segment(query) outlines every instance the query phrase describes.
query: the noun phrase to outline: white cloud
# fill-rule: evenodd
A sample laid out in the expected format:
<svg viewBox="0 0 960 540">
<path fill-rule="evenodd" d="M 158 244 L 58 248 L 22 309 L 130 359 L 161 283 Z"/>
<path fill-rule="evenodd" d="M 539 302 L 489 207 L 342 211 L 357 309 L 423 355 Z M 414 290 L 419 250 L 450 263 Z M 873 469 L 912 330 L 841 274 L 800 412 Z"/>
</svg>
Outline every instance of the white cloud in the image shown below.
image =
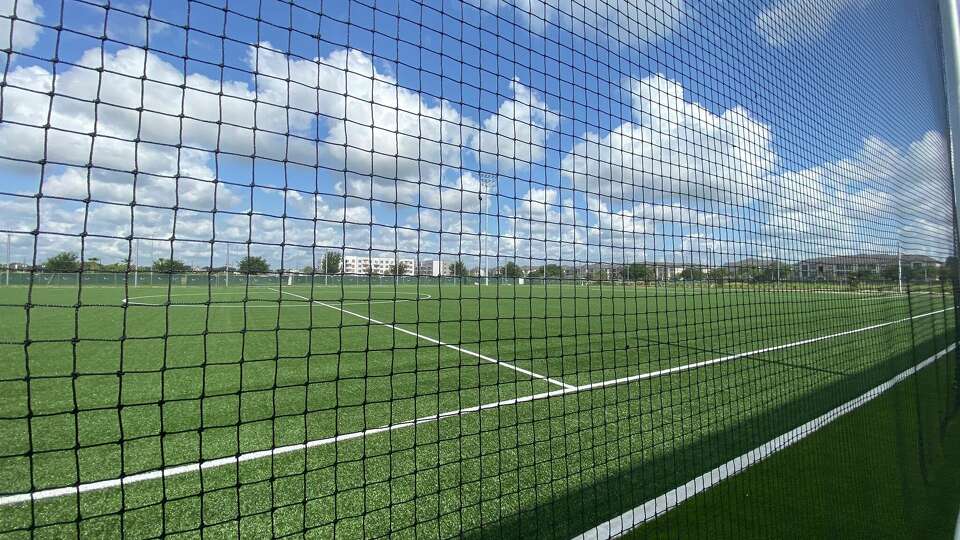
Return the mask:
<svg viewBox="0 0 960 540">
<path fill-rule="evenodd" d="M 11 47 L 11 23 L 13 23 L 12 46 L 14 50 L 22 51 L 30 48 L 36 44 L 42 27 L 24 21 L 38 22 L 43 16 L 43 9 L 36 4 L 34 0 L 0 0 L 0 49 L 5 49 Z M 19 20 L 11 21 L 14 14 Z"/>
<path fill-rule="evenodd" d="M 426 208 L 451 212 L 460 212 L 477 214 L 481 208 L 481 186 L 479 181 L 473 173 L 465 172 L 451 185 L 444 185 L 437 188 L 430 187 L 424 190 L 420 197 L 421 204 Z"/>
<path fill-rule="evenodd" d="M 683 88 L 676 82 L 659 75 L 632 82 L 634 122 L 627 122 L 603 135 L 587 132 L 562 160 L 561 172 L 577 189 L 632 201 L 666 200 L 691 196 L 701 199 L 727 201 L 749 198 L 755 193 L 776 162 L 769 127 L 755 119 L 744 108 L 736 107 L 717 115 L 697 104 L 685 100 Z"/>
<path fill-rule="evenodd" d="M 439 183 L 442 167 L 460 167 L 462 150 L 476 137 L 476 125 L 472 120 L 462 117 L 448 102 L 433 102 L 412 91 L 397 85 L 393 78 L 377 70 L 370 57 L 358 51 L 339 50 L 320 60 L 321 67 L 318 75 L 308 74 L 320 82 L 321 112 L 331 117 L 326 120 L 327 135 L 321 147 L 321 161 L 325 166 L 357 175 L 370 175 L 381 178 L 411 180 L 435 184 Z M 286 71 L 276 71 L 276 76 L 286 76 Z M 312 98 L 316 109 L 317 92 Z M 290 69 L 292 79 L 296 70 Z"/>
<path fill-rule="evenodd" d="M 789 171 L 771 178 L 772 193 L 766 202 L 764 233 L 770 238 L 786 239 L 790 246 L 804 254 L 848 254 L 866 252 L 893 252 L 899 247 L 912 253 L 925 253 L 942 257 L 951 254 L 952 240 L 949 153 L 946 142 L 940 134 L 932 131 L 902 148 L 875 137 L 868 138 L 856 156 L 797 171 Z"/>
<path fill-rule="evenodd" d="M 548 106 L 542 99 L 515 78 L 510 86 L 514 95 L 512 100 L 503 101 L 497 113 L 486 118 L 478 135 L 481 160 L 498 163 L 498 173 L 504 175 L 513 175 L 516 170 L 541 161 L 544 157 L 547 141 L 552 131 L 556 129 L 559 123 L 559 115 Z"/>
<path fill-rule="evenodd" d="M 451 206 L 455 197 L 465 210 L 476 210 L 476 187 L 463 182 L 451 188 L 467 195 L 463 199 L 449 190 L 422 189 L 423 184 L 440 186 L 442 167 L 459 167 L 464 146 L 474 153 L 479 142 L 477 123 L 462 117 L 446 102 L 434 102 L 400 86 L 373 66 L 372 58 L 356 51 L 339 50 L 316 62 L 289 58 L 263 46 L 250 49 L 247 61 L 256 71 L 256 87 L 247 82 L 214 80 L 199 74 L 186 74 L 158 56 L 134 47 L 108 53 L 93 48 L 83 53 L 76 65 L 54 75 L 42 67 L 16 67 L 7 75 L 0 138 L 4 157 L 66 164 L 49 166 L 41 188 L 44 195 L 80 200 L 87 198 L 125 204 L 135 199 L 141 204 L 211 211 L 216 190 L 218 207 L 241 205 L 243 199 L 235 189 L 217 181 L 217 151 L 317 165 L 319 159 L 334 168 L 347 171 L 346 181 L 335 187 L 323 186 L 323 192 L 339 192 L 349 196 L 340 205 L 322 206 L 322 220 L 335 214 L 354 223 L 371 223 L 372 215 L 359 199 L 400 200 L 415 204 L 422 193 L 441 195 L 440 205 Z M 243 240 L 250 232 L 220 219 L 217 226 Z M 518 120 L 546 118 L 546 112 L 516 107 Z M 518 82 L 515 86 L 522 104 L 540 106 Z M 319 144 L 315 141 L 317 128 L 327 135 Z M 536 131 L 529 132 L 529 142 L 535 142 Z M 329 238 L 335 231 L 325 230 L 322 238 Z M 181 143 L 196 149 L 175 147 Z"/>
<path fill-rule="evenodd" d="M 544 160 L 545 146 L 561 120 L 540 96 L 517 80 L 495 114 L 476 121 L 462 116 L 453 105 L 404 88 L 362 52 L 342 50 L 313 61 L 288 58 L 263 46 L 248 51 L 257 82 L 215 80 L 199 74 L 184 74 L 179 68 L 137 48 L 108 53 L 86 51 L 76 66 L 58 72 L 53 99 L 54 74 L 40 67 L 14 67 L 7 76 L 0 136 L 3 157 L 64 162 L 67 166 L 47 165 L 39 220 L 42 233 L 78 234 L 82 230 L 115 238 L 91 240 L 103 254 L 119 257 L 130 250 L 125 235 L 198 240 L 174 243 L 175 253 L 203 259 L 210 239 L 390 250 L 480 254 L 480 181 L 461 167 L 467 155 L 497 166 L 501 173 Z M 786 239 L 810 250 L 835 249 L 890 250 L 892 237 L 933 252 L 951 245 L 949 223 L 936 217 L 950 215 L 946 144 L 933 132 L 903 149 L 880 139 L 868 139 L 857 156 L 779 175 L 769 127 L 740 106 L 716 113 L 688 98 L 680 84 L 657 74 L 631 83 L 633 118 L 606 133 L 585 133 L 561 160 L 562 185 L 535 187 L 498 209 L 500 238 L 487 238 L 486 252 L 535 261 L 626 261 L 671 257 L 674 252 L 725 258 L 747 245 L 762 249 L 768 239 Z M 217 149 L 259 158 L 286 159 L 312 166 L 321 163 L 343 173 L 334 181 L 320 174 L 317 194 L 277 189 L 265 213 L 278 214 L 285 202 L 288 216 L 220 214 L 214 224 L 211 209 L 258 210 L 270 190 L 251 198 L 256 189 L 217 182 L 226 173 Z M 35 205 L 0 197 L 0 206 L 17 206 L 16 230 L 30 230 L 37 219 Z M 42 249 L 77 248 L 78 239 L 48 235 Z M 257 179 L 282 188 L 285 177 L 279 164 L 277 177 L 257 171 Z M 245 183 L 246 174 L 226 169 L 234 181 Z"/>
<path fill-rule="evenodd" d="M 554 26 L 562 27 L 575 35 L 607 47 L 615 48 L 621 45 L 637 46 L 667 38 L 675 31 L 683 19 L 685 10 L 685 0 L 603 0 L 585 3 L 574 0 L 515 0 L 494 2 L 485 0 L 478 0 L 489 9 L 513 8 L 518 20 L 535 32 L 544 33 Z"/>
<path fill-rule="evenodd" d="M 796 0 L 779 0 L 761 10 L 755 20 L 756 29 L 769 44 L 780 47 L 795 43 L 810 42 L 820 38 L 827 33 L 843 10 L 849 7 L 868 3 L 872 0 L 819 0 L 813 4 Z"/>
</svg>

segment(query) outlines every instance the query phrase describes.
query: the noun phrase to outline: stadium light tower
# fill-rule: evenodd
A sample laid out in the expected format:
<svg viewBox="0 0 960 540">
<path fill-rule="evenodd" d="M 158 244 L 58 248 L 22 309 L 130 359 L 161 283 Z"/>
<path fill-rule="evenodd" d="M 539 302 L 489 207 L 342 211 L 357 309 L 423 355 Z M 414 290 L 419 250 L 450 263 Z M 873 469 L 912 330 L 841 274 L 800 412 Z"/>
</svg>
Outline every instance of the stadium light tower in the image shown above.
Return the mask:
<svg viewBox="0 0 960 540">
<path fill-rule="evenodd" d="M 481 236 L 480 262 L 479 266 L 482 270 L 485 277 L 484 281 L 485 285 L 489 285 L 489 257 L 485 257 L 486 253 L 487 219 L 487 212 L 485 206 L 484 194 L 492 194 L 496 195 L 497 175 L 493 173 L 480 173 L 480 192 L 479 196 L 480 202 L 480 210 L 482 213 Z"/>
</svg>

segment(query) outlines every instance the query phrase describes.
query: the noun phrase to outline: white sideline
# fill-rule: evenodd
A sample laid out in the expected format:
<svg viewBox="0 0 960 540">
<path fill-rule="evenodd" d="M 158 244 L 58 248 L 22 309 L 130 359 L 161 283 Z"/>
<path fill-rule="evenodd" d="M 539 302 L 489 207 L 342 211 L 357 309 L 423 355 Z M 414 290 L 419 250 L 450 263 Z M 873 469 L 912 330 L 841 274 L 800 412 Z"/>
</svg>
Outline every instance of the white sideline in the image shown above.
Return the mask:
<svg viewBox="0 0 960 540">
<path fill-rule="evenodd" d="M 908 320 L 926 317 L 954 309 L 949 308 L 907 318 L 862 328 L 727 356 L 631 376 L 564 388 L 547 392 L 507 399 L 425 416 L 408 421 L 296 444 L 193 463 L 164 468 L 130 475 L 119 478 L 4 496 L 0 496 L 0 507 L 26 502 L 60 497 L 124 486 L 145 481 L 181 475 L 314 448 L 386 432 L 390 432 L 465 414 L 590 390 L 607 387 L 674 374 L 761 353 L 801 346 L 807 344 L 897 324 Z M 951 344 L 942 354 L 955 347 Z"/>
<path fill-rule="evenodd" d="M 574 386 L 552 378 L 482 354 L 465 349 L 455 345 L 443 342 L 437 339 L 414 332 L 390 323 L 383 322 L 318 300 L 311 300 L 304 296 L 286 291 L 282 291 L 282 293 L 308 301 L 373 323 L 387 327 L 437 345 L 442 346 L 479 359 L 523 374 L 568 389 L 574 388 Z M 281 290 L 271 289 L 281 294 Z"/>
<path fill-rule="evenodd" d="M 869 402 L 914 374 L 927 367 L 956 348 L 957 343 L 953 343 L 939 352 L 861 395 L 800 426 L 789 431 L 727 462 L 628 511 L 575 537 L 575 540 L 586 540 L 616 538 L 638 527 L 663 515 L 694 496 L 768 458 L 774 454 L 795 444 L 846 414 Z"/>
</svg>

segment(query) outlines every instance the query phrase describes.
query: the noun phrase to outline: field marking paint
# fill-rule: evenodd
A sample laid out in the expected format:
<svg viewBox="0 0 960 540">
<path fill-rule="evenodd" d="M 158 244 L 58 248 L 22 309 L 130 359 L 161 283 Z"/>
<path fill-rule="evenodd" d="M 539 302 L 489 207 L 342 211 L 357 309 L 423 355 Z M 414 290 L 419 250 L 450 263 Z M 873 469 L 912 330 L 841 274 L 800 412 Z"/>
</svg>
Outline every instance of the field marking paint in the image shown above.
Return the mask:
<svg viewBox="0 0 960 540">
<path fill-rule="evenodd" d="M 416 337 L 420 339 L 479 359 L 523 374 L 533 378 L 539 379 L 566 389 L 572 389 L 574 386 L 564 382 L 520 367 L 509 363 L 438 340 L 401 327 L 394 324 L 387 323 L 319 300 L 312 300 L 307 297 L 292 292 L 271 289 L 279 293 L 285 294 L 315 303 L 370 322 Z"/>
<path fill-rule="evenodd" d="M 729 461 L 626 512 L 577 536 L 574 540 L 587 540 L 615 538 L 663 515 L 694 496 L 768 458 L 774 454 L 795 444 L 843 416 L 871 401 L 954 350 L 958 343 L 953 343 L 920 363 L 907 369 L 863 394 L 735 458 Z"/>
<path fill-rule="evenodd" d="M 233 301 L 190 303 L 153 303 L 137 302 L 136 300 L 155 298 L 164 298 L 168 299 L 192 296 L 211 297 L 237 294 L 231 291 L 224 291 L 211 293 L 184 293 L 149 295 L 145 295 L 125 298 L 120 301 L 122 305 L 146 307 L 179 308 L 208 308 L 212 309 L 221 308 L 247 309 L 260 308 L 276 309 L 280 307 L 306 307 L 310 304 L 281 305 L 277 300 L 265 298 L 243 298 Z M 342 306 L 353 305 L 390 304 L 425 301 L 434 298 L 428 294 L 397 292 L 394 294 L 415 294 L 415 298 L 372 299 L 368 300 L 350 299 L 346 301 L 342 300 L 329 300 Z M 268 287 L 263 287 L 276 293 L 276 289 Z"/>
<path fill-rule="evenodd" d="M 0 496 L 0 507 L 27 502 L 61 497 L 125 486 L 145 481 L 171 477 L 305 450 L 416 426 L 466 414 L 602 388 L 684 372 L 752 355 L 789 348 L 884 327 L 953 310 L 952 307 L 937 311 L 848 331 L 757 350 L 621 378 L 602 381 L 576 386 L 570 386 L 546 392 L 502 400 L 429 415 L 407 421 L 295 444 L 143 472 L 118 478 L 4 496 Z M 904 373 L 918 371 L 955 348 L 953 344 Z M 675 501 L 678 496 L 690 497 L 679 492 L 685 485 L 662 495 L 652 501 Z M 691 481 L 695 486 L 699 485 L 703 491 L 718 481 L 712 481 L 708 484 L 699 478 L 711 479 L 715 470 Z M 743 463 L 743 455 L 729 462 Z M 902 373 L 892 380 L 907 376 Z M 889 381 L 871 391 L 891 383 Z M 804 425 L 817 422 L 821 417 Z M 672 507 L 680 502 L 674 502 Z"/>
</svg>

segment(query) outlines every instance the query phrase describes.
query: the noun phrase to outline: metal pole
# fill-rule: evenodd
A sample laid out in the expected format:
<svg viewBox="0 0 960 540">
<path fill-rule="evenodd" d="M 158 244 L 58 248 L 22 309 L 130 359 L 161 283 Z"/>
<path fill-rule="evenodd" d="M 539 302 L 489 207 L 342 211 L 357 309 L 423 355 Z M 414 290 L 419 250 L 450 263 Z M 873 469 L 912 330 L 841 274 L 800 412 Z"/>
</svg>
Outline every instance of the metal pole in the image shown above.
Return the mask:
<svg viewBox="0 0 960 540">
<path fill-rule="evenodd" d="M 5 284 L 8 287 L 10 283 L 10 267 L 12 263 L 11 258 L 11 234 L 7 232 L 6 253 L 6 261 Z"/>
<path fill-rule="evenodd" d="M 134 249 L 134 286 L 137 287 L 138 285 L 139 255 L 139 239 L 136 239 Z"/>
<path fill-rule="evenodd" d="M 944 78 L 948 119 L 953 184 L 955 201 L 954 216 L 955 242 L 957 222 L 960 206 L 958 179 L 960 172 L 960 101 L 960 41 L 960 16 L 956 0 L 940 0 L 942 50 L 944 57 Z M 951 278 L 955 305 L 959 301 L 960 277 L 955 274 Z M 955 369 L 954 386 L 960 386 L 960 369 Z M 960 393 L 953 402 L 954 411 L 960 410 Z M 960 539 L 960 516 L 958 522 L 954 537 Z M 954 330 L 960 329 L 960 322 L 954 321 Z M 958 256 L 955 243 L 953 255 Z"/>
<path fill-rule="evenodd" d="M 480 200 L 480 210 L 482 214 L 481 241 L 481 253 L 480 266 L 483 270 L 485 277 L 484 284 L 489 286 L 489 257 L 486 257 L 487 215 L 484 194 L 493 192 L 496 186 L 496 175 L 492 173 L 481 173 Z"/>
<path fill-rule="evenodd" d="M 898 244 L 898 254 L 897 252 L 898 260 L 898 286 L 899 294 L 903 295 L 903 289 L 902 266 L 902 258 L 900 246 Z"/>
<path fill-rule="evenodd" d="M 156 242 L 152 239 L 149 244 L 150 244 L 150 259 L 151 265 L 150 270 L 148 274 L 149 278 L 149 283 L 152 287 L 153 283 L 153 263 L 156 259 Z M 168 274 L 168 278 L 171 278 L 172 278 L 172 274 Z M 168 282 L 172 280 L 168 279 Z M 172 261 L 172 254 L 171 259 Z"/>
<path fill-rule="evenodd" d="M 226 252 L 225 275 L 225 287 L 229 287 L 230 265 L 230 245 L 228 242 L 226 245 Z"/>
<path fill-rule="evenodd" d="M 481 269 L 485 268 L 486 261 L 484 257 L 486 241 L 486 224 L 487 218 L 486 213 L 483 209 L 483 200 L 481 195 L 481 212 L 483 210 L 481 232 L 481 262 L 480 267 Z M 484 284 L 489 286 L 489 278 L 487 270 L 483 270 L 485 277 Z"/>
<path fill-rule="evenodd" d="M 960 17 L 956 0 L 940 0 L 941 26 L 941 34 L 944 56 L 944 73 L 948 115 L 951 157 L 951 164 L 953 169 L 954 191 L 955 197 L 960 197 L 960 191 L 957 184 L 960 171 L 960 101 L 960 46 Z M 960 198 L 956 203 L 956 208 L 960 209 Z"/>
</svg>

